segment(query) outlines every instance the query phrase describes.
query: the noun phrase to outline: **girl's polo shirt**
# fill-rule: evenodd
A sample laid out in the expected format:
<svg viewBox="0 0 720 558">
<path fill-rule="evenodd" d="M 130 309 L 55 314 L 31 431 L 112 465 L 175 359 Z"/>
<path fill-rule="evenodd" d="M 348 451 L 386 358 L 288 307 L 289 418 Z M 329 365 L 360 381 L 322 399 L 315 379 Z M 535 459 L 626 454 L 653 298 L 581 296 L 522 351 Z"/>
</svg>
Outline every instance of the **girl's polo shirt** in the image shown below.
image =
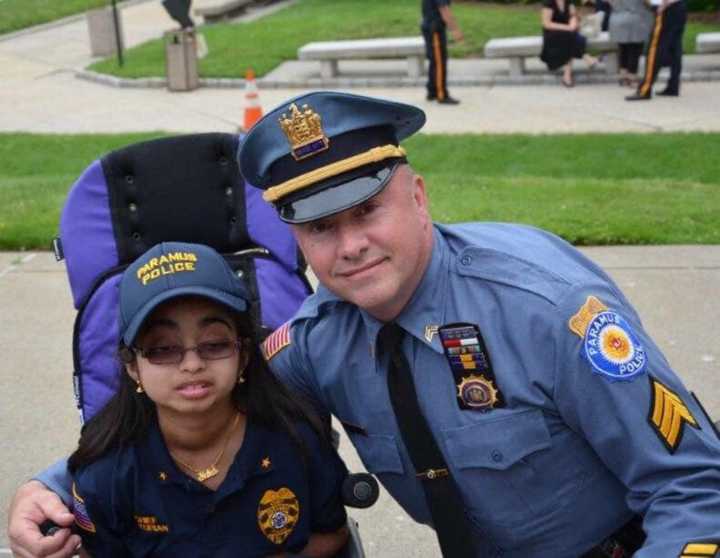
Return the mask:
<svg viewBox="0 0 720 558">
<path fill-rule="evenodd" d="M 332 532 L 345 525 L 346 515 L 341 499 L 341 483 L 348 472 L 335 451 L 320 442 L 314 432 L 306 424 L 296 424 L 298 433 L 306 444 L 308 454 L 304 462 L 297 446 L 286 434 L 269 430 L 248 420 L 244 441 L 222 483 L 215 492 L 182 473 L 171 459 L 157 425 L 153 425 L 144 441 L 127 448 L 118 450 L 75 472 L 73 488 L 73 509 L 85 548 L 95 557 L 145 556 L 164 557 L 258 557 L 280 552 L 299 552 L 307 543 L 312 532 Z"/>
</svg>

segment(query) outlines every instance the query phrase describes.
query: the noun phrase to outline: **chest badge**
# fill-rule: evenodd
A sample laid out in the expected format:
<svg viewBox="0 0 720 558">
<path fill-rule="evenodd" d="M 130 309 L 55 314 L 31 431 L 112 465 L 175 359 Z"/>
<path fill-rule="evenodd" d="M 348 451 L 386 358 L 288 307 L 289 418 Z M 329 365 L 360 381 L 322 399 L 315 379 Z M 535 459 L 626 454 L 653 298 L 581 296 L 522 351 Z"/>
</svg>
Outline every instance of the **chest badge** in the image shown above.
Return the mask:
<svg viewBox="0 0 720 558">
<path fill-rule="evenodd" d="M 498 391 L 493 385 L 492 381 L 488 380 L 482 375 L 472 375 L 463 379 L 458 386 L 458 398 L 471 408 L 481 409 L 493 408 L 498 399 Z"/>
<path fill-rule="evenodd" d="M 457 387 L 457 403 L 462 410 L 469 410 L 488 411 L 505 405 L 504 397 L 498 386 L 494 371 L 483 338 L 477 325 L 468 323 L 455 323 L 441 326 L 438 330 L 442 345 Z"/>
<path fill-rule="evenodd" d="M 274 544 L 280 545 L 289 537 L 298 522 L 300 511 L 299 503 L 295 494 L 289 488 L 283 487 L 276 491 L 272 490 L 265 491 L 259 503 L 257 512 L 258 524 L 262 533 Z"/>
</svg>

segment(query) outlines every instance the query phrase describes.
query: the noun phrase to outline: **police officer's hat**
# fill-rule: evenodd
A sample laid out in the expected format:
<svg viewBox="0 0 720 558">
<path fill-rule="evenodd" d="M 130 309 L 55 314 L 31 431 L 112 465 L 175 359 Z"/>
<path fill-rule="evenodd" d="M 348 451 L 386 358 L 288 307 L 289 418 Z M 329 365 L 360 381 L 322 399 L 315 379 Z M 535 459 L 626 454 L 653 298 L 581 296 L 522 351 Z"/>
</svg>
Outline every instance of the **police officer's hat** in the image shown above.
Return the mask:
<svg viewBox="0 0 720 558">
<path fill-rule="evenodd" d="M 425 113 L 420 109 L 410 105 L 374 98 L 336 92 L 314 92 L 291 99 L 263 117 L 250 131 L 241 146 L 238 157 L 241 172 L 248 182 L 264 190 L 263 199 L 274 204 L 282 220 L 291 223 L 301 223 L 325 217 L 361 203 L 381 191 L 388 182 L 397 163 L 404 160 L 405 152 L 398 143 L 419 130 L 425 122 Z"/>
<path fill-rule="evenodd" d="M 170 299 L 181 296 L 197 295 L 213 300 L 238 312 L 245 312 L 249 306 L 249 297 L 243 283 L 220 254 L 208 246 L 190 243 L 172 242 L 164 242 L 154 246 L 138 258 L 124 271 L 120 281 L 120 334 L 126 347 L 132 345 L 144 321 L 157 306 Z"/>
</svg>

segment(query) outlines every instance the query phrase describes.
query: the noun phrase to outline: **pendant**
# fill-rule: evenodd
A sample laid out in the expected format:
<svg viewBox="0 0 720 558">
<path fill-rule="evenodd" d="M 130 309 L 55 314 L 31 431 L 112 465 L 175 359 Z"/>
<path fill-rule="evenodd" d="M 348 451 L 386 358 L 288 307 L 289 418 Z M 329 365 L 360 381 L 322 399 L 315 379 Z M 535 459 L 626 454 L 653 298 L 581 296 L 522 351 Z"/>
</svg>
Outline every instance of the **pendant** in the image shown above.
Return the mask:
<svg viewBox="0 0 720 558">
<path fill-rule="evenodd" d="M 203 482 L 217 475 L 218 475 L 219 471 L 214 464 L 204 469 L 196 471 L 196 478 L 199 482 Z"/>
</svg>

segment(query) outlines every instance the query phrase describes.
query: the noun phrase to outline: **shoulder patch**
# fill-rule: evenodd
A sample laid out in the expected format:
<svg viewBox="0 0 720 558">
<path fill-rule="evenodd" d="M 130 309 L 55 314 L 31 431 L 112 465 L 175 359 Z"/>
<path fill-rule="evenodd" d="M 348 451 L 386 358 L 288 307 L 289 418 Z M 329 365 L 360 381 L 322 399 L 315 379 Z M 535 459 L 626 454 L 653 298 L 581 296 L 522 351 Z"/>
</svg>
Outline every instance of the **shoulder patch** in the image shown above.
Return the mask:
<svg viewBox="0 0 720 558">
<path fill-rule="evenodd" d="M 700 430 L 699 425 L 686 405 L 678 395 L 656 379 L 650 376 L 651 396 L 651 405 L 648 420 L 658 436 L 670 453 L 674 453 L 679 445 L 684 432 L 685 424 Z"/>
<path fill-rule="evenodd" d="M 589 296 L 577 313 L 570 318 L 568 325 L 571 330 L 583 339 L 582 350 L 585 357 L 592 367 L 592 371 L 614 381 L 630 381 L 644 373 L 647 365 L 647 357 L 644 349 L 629 323 L 618 313 L 609 309 L 597 297 Z"/>
<path fill-rule="evenodd" d="M 608 309 L 599 299 L 594 296 L 590 295 L 575 315 L 572 316 L 568 322 L 569 328 L 580 337 L 583 338 L 590 322 L 595 315 Z"/>
<path fill-rule="evenodd" d="M 72 506 L 72 511 L 75 518 L 75 523 L 82 529 L 91 533 L 96 533 L 96 527 L 90 518 L 85 505 L 84 500 L 79 494 L 76 487 L 76 485 L 73 481 L 72 488 L 72 495 L 73 499 Z"/>
<path fill-rule="evenodd" d="M 710 541 L 699 541 L 685 544 L 678 558 L 716 558 L 720 557 L 720 540 L 714 540 Z"/>
<path fill-rule="evenodd" d="M 278 352 L 291 343 L 290 334 L 290 322 L 286 322 L 266 338 L 261 347 L 265 360 L 268 361 L 274 357 Z"/>
</svg>

